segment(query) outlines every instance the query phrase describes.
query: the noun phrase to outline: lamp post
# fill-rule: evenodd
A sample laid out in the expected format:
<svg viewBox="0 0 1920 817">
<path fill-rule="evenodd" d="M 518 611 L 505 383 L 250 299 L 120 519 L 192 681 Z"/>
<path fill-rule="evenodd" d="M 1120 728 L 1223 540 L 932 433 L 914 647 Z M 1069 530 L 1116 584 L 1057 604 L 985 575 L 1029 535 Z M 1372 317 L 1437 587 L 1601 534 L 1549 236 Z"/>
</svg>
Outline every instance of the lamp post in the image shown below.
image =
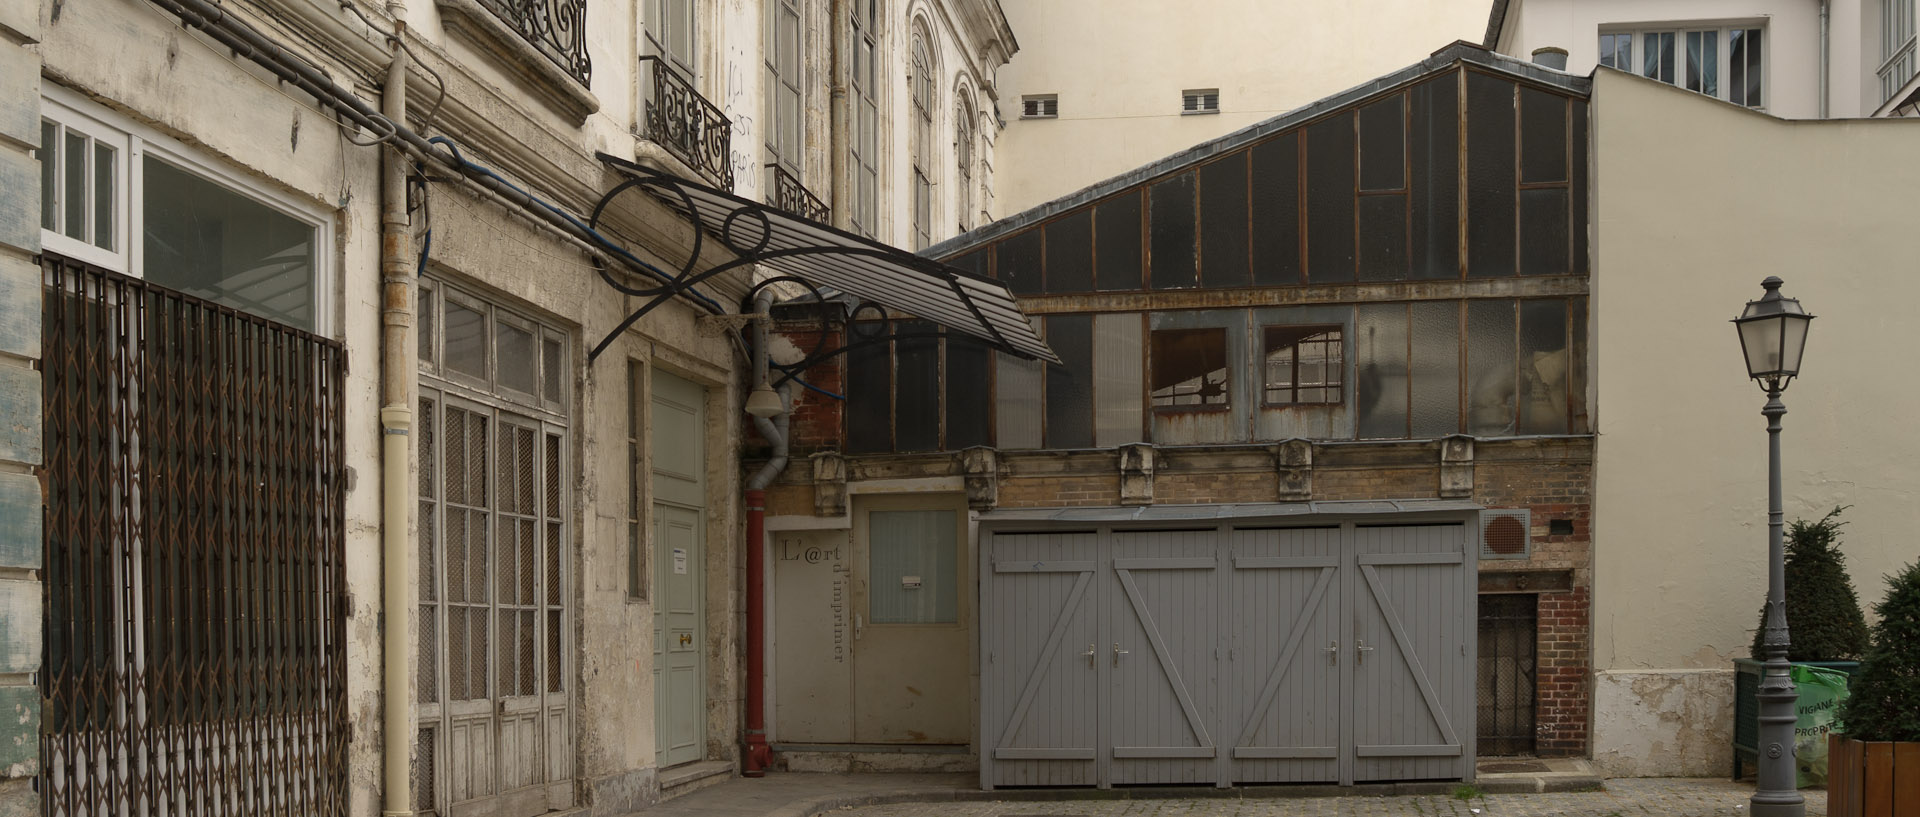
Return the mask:
<svg viewBox="0 0 1920 817">
<path fill-rule="evenodd" d="M 1794 748 L 1797 693 L 1790 675 L 1788 625 L 1785 614 L 1780 449 L 1781 417 L 1787 412 L 1779 397 L 1797 374 L 1811 319 L 1797 300 L 1780 295 L 1781 278 L 1769 276 L 1761 283 L 1766 292 L 1761 299 L 1748 302 L 1741 316 L 1735 319 L 1749 374 L 1769 396 L 1761 414 L 1768 419 L 1769 449 L 1769 581 L 1766 622 L 1763 643 L 1766 653 L 1763 678 L 1758 691 L 1759 712 L 1757 785 L 1750 802 L 1753 817 L 1804 817 L 1805 803 L 1797 788 Z"/>
</svg>

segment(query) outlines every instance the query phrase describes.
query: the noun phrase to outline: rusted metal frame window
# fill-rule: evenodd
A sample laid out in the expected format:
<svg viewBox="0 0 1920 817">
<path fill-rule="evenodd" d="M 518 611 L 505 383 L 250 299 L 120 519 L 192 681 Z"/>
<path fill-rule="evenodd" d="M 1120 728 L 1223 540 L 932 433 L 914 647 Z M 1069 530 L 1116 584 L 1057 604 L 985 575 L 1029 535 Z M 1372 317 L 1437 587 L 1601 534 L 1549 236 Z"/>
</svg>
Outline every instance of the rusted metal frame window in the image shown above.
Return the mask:
<svg viewBox="0 0 1920 817">
<path fill-rule="evenodd" d="M 42 674 L 41 797 L 46 814 L 61 817 L 159 809 L 184 815 L 290 809 L 320 815 L 343 815 L 347 809 L 342 402 L 345 352 L 328 339 L 48 253 L 41 257 L 47 300 L 44 322 L 46 639 Z"/>
<path fill-rule="evenodd" d="M 1344 398 L 1343 384 L 1345 363 L 1343 327 L 1339 325 L 1317 325 L 1289 326 L 1270 325 L 1262 328 L 1264 370 L 1265 374 L 1263 405 L 1270 407 L 1301 405 L 1341 404 Z"/>
<path fill-rule="evenodd" d="M 1172 410 L 1227 410 L 1231 404 L 1233 364 L 1227 358 L 1227 328 L 1159 329 L 1151 331 L 1149 345 L 1149 385 L 1150 405 L 1155 411 Z"/>
</svg>

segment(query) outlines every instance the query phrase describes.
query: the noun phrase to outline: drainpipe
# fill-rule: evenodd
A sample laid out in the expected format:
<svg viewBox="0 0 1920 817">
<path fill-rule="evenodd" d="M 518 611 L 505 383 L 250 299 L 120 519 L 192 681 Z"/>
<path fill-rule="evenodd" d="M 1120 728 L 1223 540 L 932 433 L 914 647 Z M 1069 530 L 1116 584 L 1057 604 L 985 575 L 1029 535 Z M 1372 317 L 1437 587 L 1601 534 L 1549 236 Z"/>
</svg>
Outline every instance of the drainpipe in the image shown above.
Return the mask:
<svg viewBox="0 0 1920 817">
<path fill-rule="evenodd" d="M 851 11 L 846 0 L 832 0 L 830 21 L 830 118 L 829 137 L 830 203 L 835 226 L 849 228 L 853 195 L 849 187 L 847 152 L 849 145 L 849 98 L 847 53 L 850 48 L 850 25 L 846 22 Z"/>
<path fill-rule="evenodd" d="M 760 777 L 771 764 L 771 750 L 766 740 L 764 703 L 765 697 L 765 590 L 766 580 L 764 519 L 765 513 L 765 489 L 788 464 L 791 403 L 790 384 L 782 384 L 778 391 L 783 411 L 771 418 L 753 417 L 757 430 L 773 447 L 773 456 L 745 485 L 747 571 L 746 720 L 744 777 Z M 766 320 L 757 320 L 753 323 L 751 383 L 766 383 L 768 368 L 768 329 Z M 754 313 L 769 315 L 774 295 L 770 288 L 763 288 L 754 298 Z"/>
<path fill-rule="evenodd" d="M 412 816 L 410 775 L 415 715 L 410 685 L 411 662 L 415 652 L 411 644 L 410 626 L 414 611 L 409 511 L 413 505 L 409 464 L 414 397 L 414 271 L 408 255 L 411 236 L 405 189 L 406 159 L 399 149 L 390 146 L 381 153 L 382 397 L 382 534 L 383 812 L 384 817 Z M 404 3 L 390 0 L 385 9 L 394 21 L 392 54 L 382 95 L 382 115 L 397 125 L 404 125 L 406 112 L 406 58 L 399 46 L 406 26 Z"/>
<path fill-rule="evenodd" d="M 1818 110 L 1820 118 L 1826 119 L 1829 115 L 1830 78 L 1830 0 L 1820 0 L 1819 11 L 1819 81 Z"/>
</svg>

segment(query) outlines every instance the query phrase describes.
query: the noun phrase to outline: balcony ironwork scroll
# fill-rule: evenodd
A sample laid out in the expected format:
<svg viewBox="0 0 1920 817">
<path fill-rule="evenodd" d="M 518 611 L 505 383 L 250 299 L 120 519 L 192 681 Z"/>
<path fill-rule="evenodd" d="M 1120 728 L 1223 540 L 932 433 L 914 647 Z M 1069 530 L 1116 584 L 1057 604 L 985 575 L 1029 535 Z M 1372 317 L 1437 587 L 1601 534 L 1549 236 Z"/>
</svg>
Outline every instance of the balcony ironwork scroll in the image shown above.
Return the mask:
<svg viewBox="0 0 1920 817">
<path fill-rule="evenodd" d="M 585 19 L 587 0 L 478 0 L 481 4 L 522 37 L 535 49 L 584 86 L 590 85 L 591 65 L 585 44 Z"/>
<path fill-rule="evenodd" d="M 831 222 L 831 208 L 802 184 L 799 179 L 777 164 L 771 164 L 774 194 L 773 203 L 776 207 L 807 219 L 825 224 Z"/>
<path fill-rule="evenodd" d="M 646 99 L 645 124 L 647 138 L 661 145 L 692 168 L 715 182 L 720 189 L 731 190 L 735 183 L 730 159 L 731 121 L 720 109 L 697 92 L 690 82 L 662 57 L 650 55 L 640 57 L 643 66 L 651 62 L 651 70 L 645 74 L 651 90 Z"/>
</svg>

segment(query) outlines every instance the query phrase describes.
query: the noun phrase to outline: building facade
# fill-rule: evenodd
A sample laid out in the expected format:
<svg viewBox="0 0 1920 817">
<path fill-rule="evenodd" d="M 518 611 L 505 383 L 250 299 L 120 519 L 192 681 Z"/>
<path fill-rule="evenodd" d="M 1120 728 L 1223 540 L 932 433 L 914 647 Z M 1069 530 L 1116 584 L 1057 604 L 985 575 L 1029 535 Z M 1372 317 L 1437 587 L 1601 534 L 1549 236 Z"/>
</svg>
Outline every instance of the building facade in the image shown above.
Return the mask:
<svg viewBox="0 0 1920 817">
<path fill-rule="evenodd" d="M 972 204 L 933 195 L 990 179 L 992 71 L 1016 46 L 995 2 L 869 2 L 837 20 L 826 2 L 610 1 L 509 4 L 486 0 L 344 5 L 107 1 L 8 5 L 0 24 L 5 35 L 0 379 L 8 426 L 0 446 L 0 581 L 7 645 L 0 683 L 11 718 L 0 811 L 25 814 L 176 813 L 623 813 L 737 770 L 744 736 L 740 439 L 751 246 L 685 203 L 695 193 L 790 225 L 793 213 L 856 235 L 820 231 L 898 266 L 907 255 L 854 236 L 907 243 L 951 236 Z"/>
<path fill-rule="evenodd" d="M 1566 69 L 1584 75 L 1601 64 L 1785 118 L 1913 116 L 1916 91 L 1915 14 L 1914 0 L 1843 0 L 1744 4 L 1703 1 L 1678 3 L 1624 1 L 1588 3 L 1560 0 L 1497 0 L 1483 41 L 1491 49 L 1525 58 L 1544 47 L 1566 51 Z"/>
</svg>

